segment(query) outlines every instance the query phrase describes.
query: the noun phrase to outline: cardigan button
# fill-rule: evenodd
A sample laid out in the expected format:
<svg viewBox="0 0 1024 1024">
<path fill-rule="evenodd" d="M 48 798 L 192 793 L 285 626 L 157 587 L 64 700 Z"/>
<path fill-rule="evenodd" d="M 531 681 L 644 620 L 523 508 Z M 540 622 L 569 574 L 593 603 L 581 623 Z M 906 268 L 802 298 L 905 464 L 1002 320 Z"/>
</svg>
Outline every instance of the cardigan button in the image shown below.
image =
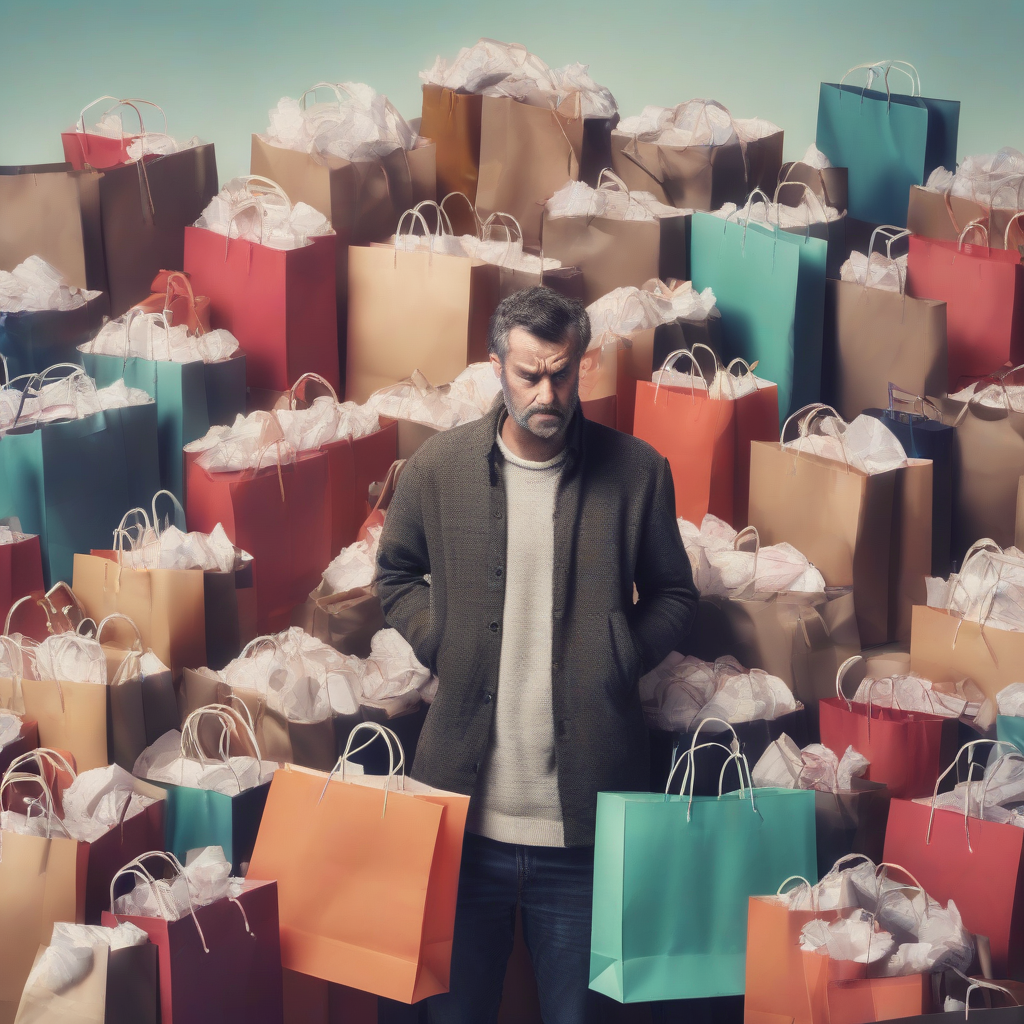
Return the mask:
<svg viewBox="0 0 1024 1024">
<path fill-rule="evenodd" d="M 479 769 L 479 763 L 474 763 L 472 767 L 472 769 L 474 773 L 478 773 Z"/>
<path fill-rule="evenodd" d="M 499 630 L 499 623 L 496 621 L 492 621 L 489 626 L 490 630 L 495 633 Z"/>
</svg>

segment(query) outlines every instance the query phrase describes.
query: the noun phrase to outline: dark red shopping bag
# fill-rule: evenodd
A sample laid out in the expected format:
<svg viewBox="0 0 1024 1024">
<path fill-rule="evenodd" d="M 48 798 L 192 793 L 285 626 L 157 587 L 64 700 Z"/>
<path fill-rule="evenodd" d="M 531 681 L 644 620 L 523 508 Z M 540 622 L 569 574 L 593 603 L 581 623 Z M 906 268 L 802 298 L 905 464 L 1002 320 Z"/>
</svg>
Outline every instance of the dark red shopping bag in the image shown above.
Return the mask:
<svg viewBox="0 0 1024 1024">
<path fill-rule="evenodd" d="M 34 750 L 39 747 L 37 722 L 23 718 L 19 735 L 16 739 L 0 748 L 0 778 L 6 772 L 15 758 Z"/>
<path fill-rule="evenodd" d="M 1003 250 L 913 235 L 909 243 L 907 294 L 914 297 L 946 301 L 949 385 L 950 394 L 968 383 L 965 379 L 990 375 L 1009 361 L 1015 364 L 1024 361 L 1024 267 L 1018 250 Z"/>
<path fill-rule="evenodd" d="M 283 1012 L 282 979 L 276 881 L 246 881 L 237 899 L 222 898 L 176 920 L 103 913 L 103 925 L 112 926 L 129 920 L 148 934 L 150 941 L 158 947 L 161 1024 L 281 1024 Z"/>
<path fill-rule="evenodd" d="M 851 701 L 841 694 L 842 680 L 847 670 L 860 656 L 856 656 L 843 663 L 837 674 L 837 697 L 820 700 L 818 705 L 821 744 L 840 754 L 850 745 L 870 761 L 870 765 L 864 777 L 870 781 L 884 783 L 893 797 L 913 798 L 930 795 L 945 765 L 949 763 L 956 748 L 957 720 L 925 713 L 882 707 Z"/>
<path fill-rule="evenodd" d="M 1014 825 L 983 820 L 952 809 L 933 808 L 931 800 L 893 799 L 890 806 L 884 849 L 885 862 L 897 862 L 914 874 L 929 895 L 943 903 L 953 899 L 969 932 L 989 937 L 994 976 L 1020 978 L 1024 973 L 1024 830 Z M 989 744 L 997 741 L 981 740 L 966 744 L 961 753 L 980 744 Z"/>
<path fill-rule="evenodd" d="M 331 560 L 331 510 L 328 457 L 323 451 L 301 453 L 293 463 L 283 466 L 273 465 L 254 471 L 210 472 L 198 465 L 193 454 L 186 453 L 187 494 L 186 511 L 190 529 L 209 533 L 219 521 L 234 544 L 253 555 L 253 575 L 256 598 L 257 633 L 266 634 L 289 628 L 292 609 L 306 600 Z"/>
<path fill-rule="evenodd" d="M 11 606 L 22 598 L 35 591 L 43 591 L 44 587 L 39 536 L 20 534 L 21 539 L 8 544 L 0 544 L 0 628 L 5 621 Z"/>
<path fill-rule="evenodd" d="M 246 356 L 247 381 L 250 387 L 285 392 L 303 373 L 312 372 L 324 377 L 337 390 L 339 386 L 334 234 L 310 238 L 308 245 L 284 251 L 238 238 L 229 238 L 210 230 L 190 226 L 185 228 L 184 269 L 190 276 L 194 292 L 209 297 L 212 327 L 228 329 L 237 339 Z"/>
</svg>

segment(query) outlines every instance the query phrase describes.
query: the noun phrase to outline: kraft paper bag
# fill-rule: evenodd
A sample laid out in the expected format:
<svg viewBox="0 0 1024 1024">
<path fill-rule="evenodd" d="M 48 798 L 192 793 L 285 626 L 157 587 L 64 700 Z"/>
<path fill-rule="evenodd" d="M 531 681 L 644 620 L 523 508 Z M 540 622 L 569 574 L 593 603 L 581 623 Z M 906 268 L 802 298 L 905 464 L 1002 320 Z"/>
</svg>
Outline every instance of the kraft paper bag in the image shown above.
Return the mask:
<svg viewBox="0 0 1024 1024">
<path fill-rule="evenodd" d="M 945 303 L 937 300 L 916 298 L 851 282 L 829 280 L 826 285 L 825 324 L 826 343 L 834 352 L 835 381 L 822 383 L 828 394 L 834 394 L 835 408 L 849 422 L 866 409 L 889 407 L 889 382 L 912 395 L 940 395 L 945 393 L 948 374 Z"/>
<path fill-rule="evenodd" d="M 758 186 L 770 194 L 774 194 L 782 162 L 783 134 L 782 130 L 744 145 L 736 141 L 718 146 L 671 146 L 642 141 L 619 131 L 611 132 L 612 168 L 626 183 L 630 189 L 651 192 L 659 201 L 683 209 L 707 211 L 720 209 L 727 201 L 742 205 L 751 191 Z"/>
<path fill-rule="evenodd" d="M 63 274 L 74 287 L 106 291 L 108 286 L 101 225 L 99 184 L 102 174 L 92 171 L 73 172 L 68 163 L 0 167 L 0 269 L 11 270 L 30 256 L 39 255 Z M 109 312 L 109 301 L 104 294 L 102 312 Z"/>
<path fill-rule="evenodd" d="M 366 776 L 343 778 L 288 766 L 275 774 L 249 871 L 252 876 L 278 879 L 282 962 L 284 967 L 408 1003 L 448 990 L 456 892 L 468 797 L 442 792 L 407 779 L 404 790 L 395 786 L 384 795 L 388 777 Z"/>
<path fill-rule="evenodd" d="M 521 226 L 524 246 L 540 246 L 543 204 L 567 182 L 579 179 L 584 129 L 580 93 L 571 93 L 557 107 L 538 105 L 505 97 L 484 96 L 481 108 L 480 154 L 475 206 L 482 220 L 497 211 L 513 215 Z"/>
<path fill-rule="evenodd" d="M 924 600 L 924 577 L 930 573 L 931 546 L 932 463 L 910 459 L 908 467 L 870 476 L 846 465 L 765 441 L 752 443 L 749 523 L 757 528 L 763 546 L 786 541 L 801 551 L 822 574 L 827 586 L 853 587 L 860 638 L 865 647 L 910 637 L 911 606 Z"/>
<path fill-rule="evenodd" d="M 349 291 L 346 399 L 363 403 L 379 388 L 402 381 L 418 370 L 436 387 L 450 382 L 471 363 L 486 360 L 488 322 L 499 301 L 499 268 L 473 259 L 423 251 L 404 251 L 391 245 L 353 246 L 349 255 Z"/>
<path fill-rule="evenodd" d="M 477 195 L 477 183 L 479 171 L 483 96 L 475 94 L 464 94 L 437 85 L 425 84 L 422 88 L 422 112 L 420 132 L 436 144 L 436 180 L 438 197 L 443 197 L 453 192 L 463 193 L 475 206 Z"/>
<path fill-rule="evenodd" d="M 378 631 L 387 628 L 379 599 L 373 589 L 361 587 L 341 593 L 331 593 L 324 582 L 320 584 L 305 604 L 296 608 L 292 618 L 292 625 L 300 626 L 308 633 L 342 653 L 364 658 L 369 657 L 372 637 Z"/>
<path fill-rule="evenodd" d="M 861 651 L 853 594 L 851 590 L 821 594 L 783 593 L 763 602 L 738 598 L 702 597 L 698 606 L 697 621 L 691 634 L 692 653 L 704 660 L 712 661 L 722 656 L 733 655 L 745 666 L 760 668 L 782 679 L 805 706 L 814 707 L 819 699 L 834 694 L 836 673 L 843 662 Z"/>
<path fill-rule="evenodd" d="M 784 163 L 779 172 L 779 186 L 805 184 L 827 205 L 842 213 L 847 210 L 849 190 L 848 185 L 848 169 L 844 167 L 818 168 L 801 161 Z M 792 187 L 781 187 L 778 193 L 779 201 L 788 204 L 787 200 L 793 200 L 797 205 L 803 201 L 803 189 Z"/>
<path fill-rule="evenodd" d="M 957 562 L 975 541 L 989 537 L 1003 548 L 1015 542 L 1019 477 L 1024 475 L 1024 413 L 1008 402 L 1001 408 L 992 408 L 974 400 L 960 401 L 949 398 L 937 399 L 943 414 L 943 421 L 956 429 L 953 460 L 952 556 Z"/>
<path fill-rule="evenodd" d="M 1001 249 L 1006 247 L 1006 232 L 1010 220 L 1024 208 L 1024 197 L 1018 183 L 1010 179 L 1004 195 L 1016 196 L 1016 201 L 1007 206 L 992 207 L 976 201 L 919 186 L 912 187 L 910 191 L 907 226 L 915 234 L 930 238 L 956 242 L 967 225 L 975 221 L 981 221 L 988 231 L 991 247 Z"/>
<path fill-rule="evenodd" d="M 85 771 L 110 764 L 108 746 L 108 686 L 91 683 L 44 681 L 23 679 L 21 683 L 27 717 L 38 722 L 40 741 L 43 746 L 69 752 L 74 756 L 79 771 Z"/>
<path fill-rule="evenodd" d="M 545 212 L 542 225 L 541 249 L 544 257 L 557 259 L 565 266 L 579 267 L 582 275 L 584 288 L 583 302 L 588 305 L 618 287 L 641 287 L 652 278 L 685 280 L 689 278 L 689 238 L 690 216 L 681 211 L 679 216 L 649 221 L 616 220 L 605 217 L 549 217 Z"/>
</svg>

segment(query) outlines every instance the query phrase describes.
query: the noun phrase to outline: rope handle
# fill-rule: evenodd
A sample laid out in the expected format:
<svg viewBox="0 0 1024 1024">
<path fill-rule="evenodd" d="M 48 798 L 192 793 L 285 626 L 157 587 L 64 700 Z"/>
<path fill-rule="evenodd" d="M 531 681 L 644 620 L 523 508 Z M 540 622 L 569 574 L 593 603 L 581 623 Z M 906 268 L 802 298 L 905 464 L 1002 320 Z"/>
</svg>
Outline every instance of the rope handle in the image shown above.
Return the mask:
<svg viewBox="0 0 1024 1024">
<path fill-rule="evenodd" d="M 957 251 L 962 252 L 966 235 L 973 230 L 977 231 L 983 234 L 985 247 L 990 249 L 990 242 L 988 229 L 983 220 L 978 219 L 970 221 L 959 234 L 957 242 Z"/>
<path fill-rule="evenodd" d="M 323 799 L 334 776 L 341 769 L 341 781 L 345 782 L 345 769 L 349 756 L 359 752 L 369 746 L 378 737 L 384 740 L 388 747 L 389 759 L 389 769 L 385 782 L 381 819 L 385 816 L 391 781 L 396 772 L 400 772 L 401 786 L 404 791 L 405 776 L 404 772 L 405 760 L 405 752 L 398 735 L 390 728 L 374 722 L 364 722 L 355 726 L 349 734 L 343 754 L 338 759 L 328 775 L 318 801 L 318 805 Z M 353 750 L 353 744 L 356 733 L 364 729 L 373 733 L 369 739 Z M 397 762 L 395 755 L 397 749 Z"/>
<path fill-rule="evenodd" d="M 306 372 L 301 375 L 289 389 L 289 408 L 294 410 L 297 397 L 297 390 L 302 383 L 308 380 L 315 380 L 326 387 L 335 403 L 339 401 L 337 393 L 333 386 L 322 376 L 314 372 Z"/>
<path fill-rule="evenodd" d="M 473 203 L 464 192 L 454 191 L 447 194 L 438 204 L 440 209 L 445 215 L 450 226 L 451 222 L 445 209 L 445 204 L 454 197 L 460 198 L 467 204 L 472 215 L 476 226 L 475 234 L 480 239 L 483 226 L 479 215 Z"/>
</svg>

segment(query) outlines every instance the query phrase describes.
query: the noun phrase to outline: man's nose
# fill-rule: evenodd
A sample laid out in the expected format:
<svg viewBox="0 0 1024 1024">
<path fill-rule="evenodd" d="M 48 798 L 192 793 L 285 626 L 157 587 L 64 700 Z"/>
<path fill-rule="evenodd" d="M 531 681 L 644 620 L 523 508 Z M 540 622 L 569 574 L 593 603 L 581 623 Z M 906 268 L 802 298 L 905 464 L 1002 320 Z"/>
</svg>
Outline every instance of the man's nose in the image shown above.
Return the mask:
<svg viewBox="0 0 1024 1024">
<path fill-rule="evenodd" d="M 550 378 L 545 376 L 541 380 L 538 385 L 537 396 L 536 400 L 537 404 L 548 405 L 553 404 L 554 400 L 554 390 Z"/>
</svg>

